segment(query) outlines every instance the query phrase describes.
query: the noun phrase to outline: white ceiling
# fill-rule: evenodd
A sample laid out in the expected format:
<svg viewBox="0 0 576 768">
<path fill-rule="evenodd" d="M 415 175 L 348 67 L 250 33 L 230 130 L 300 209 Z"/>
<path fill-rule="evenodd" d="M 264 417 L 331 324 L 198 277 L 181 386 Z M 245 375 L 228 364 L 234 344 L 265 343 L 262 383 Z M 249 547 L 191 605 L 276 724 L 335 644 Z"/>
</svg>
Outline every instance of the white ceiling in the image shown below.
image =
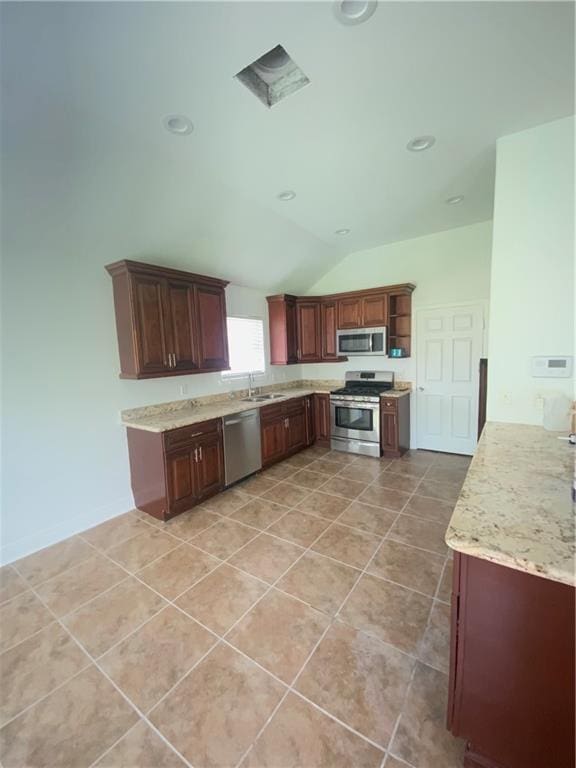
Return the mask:
<svg viewBox="0 0 576 768">
<path fill-rule="evenodd" d="M 13 223 L 34 220 L 48 225 L 46 236 L 63 229 L 95 240 L 101 263 L 127 257 L 154 260 L 226 277 L 240 284 L 300 291 L 309 286 L 349 252 L 488 219 L 492 211 L 496 138 L 574 112 L 574 5 L 567 2 L 381 2 L 374 16 L 362 26 L 343 26 L 334 19 L 331 2 L 3 3 L 2 8 L 2 137 L 5 216 Z M 232 75 L 280 42 L 312 81 L 307 87 L 268 110 Z M 164 115 L 183 112 L 193 120 L 196 130 L 189 136 L 172 136 L 161 127 Z M 436 145 L 425 153 L 409 153 L 404 148 L 409 139 L 422 133 L 436 136 Z M 286 188 L 298 192 L 295 200 L 282 204 L 275 195 Z M 466 196 L 463 205 L 447 207 L 443 200 L 458 193 Z M 344 226 L 353 230 L 345 239 L 333 233 Z"/>
</svg>

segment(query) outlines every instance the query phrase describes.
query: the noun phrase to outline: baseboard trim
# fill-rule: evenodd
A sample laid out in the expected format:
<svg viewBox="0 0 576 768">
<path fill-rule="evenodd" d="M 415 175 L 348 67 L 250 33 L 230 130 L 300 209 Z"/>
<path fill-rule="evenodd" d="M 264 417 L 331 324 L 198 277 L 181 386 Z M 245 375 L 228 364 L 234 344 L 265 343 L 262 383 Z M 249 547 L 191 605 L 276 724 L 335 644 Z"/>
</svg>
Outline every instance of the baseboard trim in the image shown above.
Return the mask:
<svg viewBox="0 0 576 768">
<path fill-rule="evenodd" d="M 108 505 L 79 514 L 55 526 L 41 530 L 12 542 L 3 544 L 0 548 L 0 565 L 4 565 L 44 548 L 126 512 L 134 508 L 134 500 L 130 497 L 124 497 Z"/>
</svg>

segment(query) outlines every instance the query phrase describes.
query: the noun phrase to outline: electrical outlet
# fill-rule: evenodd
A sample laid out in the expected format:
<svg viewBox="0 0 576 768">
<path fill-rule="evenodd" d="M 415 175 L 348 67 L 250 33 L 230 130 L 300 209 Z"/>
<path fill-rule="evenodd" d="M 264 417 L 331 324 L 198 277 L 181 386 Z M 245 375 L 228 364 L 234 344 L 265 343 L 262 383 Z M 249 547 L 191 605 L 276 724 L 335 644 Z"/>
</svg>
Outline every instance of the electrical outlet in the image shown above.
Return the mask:
<svg viewBox="0 0 576 768">
<path fill-rule="evenodd" d="M 180 395 L 182 395 L 183 396 L 188 394 L 188 385 L 185 383 L 181 383 L 179 386 Z"/>
<path fill-rule="evenodd" d="M 543 410 L 544 408 L 544 397 L 541 395 L 536 395 L 535 398 L 535 406 L 537 410 Z"/>
<path fill-rule="evenodd" d="M 502 393 L 502 399 L 504 403 L 511 403 L 512 399 L 512 397 L 511 392 L 507 391 Z"/>
</svg>

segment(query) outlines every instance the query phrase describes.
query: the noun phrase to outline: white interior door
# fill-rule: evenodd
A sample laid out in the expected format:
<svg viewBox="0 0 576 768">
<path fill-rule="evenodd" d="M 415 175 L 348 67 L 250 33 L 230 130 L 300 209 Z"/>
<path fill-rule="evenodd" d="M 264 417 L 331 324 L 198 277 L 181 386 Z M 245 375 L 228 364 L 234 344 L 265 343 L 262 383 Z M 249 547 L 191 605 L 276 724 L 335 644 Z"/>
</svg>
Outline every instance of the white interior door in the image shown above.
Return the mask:
<svg viewBox="0 0 576 768">
<path fill-rule="evenodd" d="M 416 395 L 418 448 L 464 454 L 473 454 L 477 441 L 478 402 L 479 390 L 479 362 L 482 351 L 483 329 L 483 307 L 478 305 L 421 310 L 417 314 L 417 390 Z"/>
</svg>

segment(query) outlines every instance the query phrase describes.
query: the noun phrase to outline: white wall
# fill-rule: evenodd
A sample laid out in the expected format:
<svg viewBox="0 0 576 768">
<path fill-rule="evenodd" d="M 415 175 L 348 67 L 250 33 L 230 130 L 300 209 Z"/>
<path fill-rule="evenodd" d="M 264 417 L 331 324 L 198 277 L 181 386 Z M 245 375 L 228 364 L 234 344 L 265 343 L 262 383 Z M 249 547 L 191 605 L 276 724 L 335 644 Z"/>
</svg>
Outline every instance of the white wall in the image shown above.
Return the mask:
<svg viewBox="0 0 576 768">
<path fill-rule="evenodd" d="M 492 227 L 490 221 L 458 228 L 418 238 L 390 244 L 352 254 L 344 259 L 323 277 L 308 292 L 311 296 L 409 282 L 416 284 L 412 304 L 414 312 L 423 307 L 475 302 L 484 304 L 487 312 L 490 290 L 490 262 Z M 414 356 L 406 359 L 367 357 L 355 357 L 344 363 L 327 366 L 323 364 L 302 366 L 303 378 L 343 378 L 345 370 L 372 368 L 393 370 L 397 380 L 416 381 L 416 360 Z M 416 324 L 413 318 L 413 335 Z"/>
<path fill-rule="evenodd" d="M 2 422 L 3 468 L 1 530 L 1 559 L 7 562 L 132 508 L 126 437 L 119 415 L 121 409 L 246 387 L 246 380 L 223 381 L 219 373 L 140 381 L 120 380 L 111 282 L 101 258 L 87 259 L 81 254 L 54 253 L 39 246 L 27 252 L 12 251 L 3 263 L 2 300 L 3 322 L 3 418 Z M 263 317 L 268 331 L 266 293 L 230 285 L 227 290 L 228 314 Z M 269 369 L 261 384 L 300 377 L 299 366 Z"/>
<path fill-rule="evenodd" d="M 568 379 L 550 379 L 532 378 L 530 371 L 530 360 L 533 355 L 574 355 L 574 118 L 570 117 L 502 138 L 498 141 L 497 156 L 491 291 L 491 322 L 489 338 L 489 367 L 487 415 L 490 420 L 535 424 L 542 424 L 542 397 L 557 393 L 573 398 L 573 382 Z"/>
</svg>

